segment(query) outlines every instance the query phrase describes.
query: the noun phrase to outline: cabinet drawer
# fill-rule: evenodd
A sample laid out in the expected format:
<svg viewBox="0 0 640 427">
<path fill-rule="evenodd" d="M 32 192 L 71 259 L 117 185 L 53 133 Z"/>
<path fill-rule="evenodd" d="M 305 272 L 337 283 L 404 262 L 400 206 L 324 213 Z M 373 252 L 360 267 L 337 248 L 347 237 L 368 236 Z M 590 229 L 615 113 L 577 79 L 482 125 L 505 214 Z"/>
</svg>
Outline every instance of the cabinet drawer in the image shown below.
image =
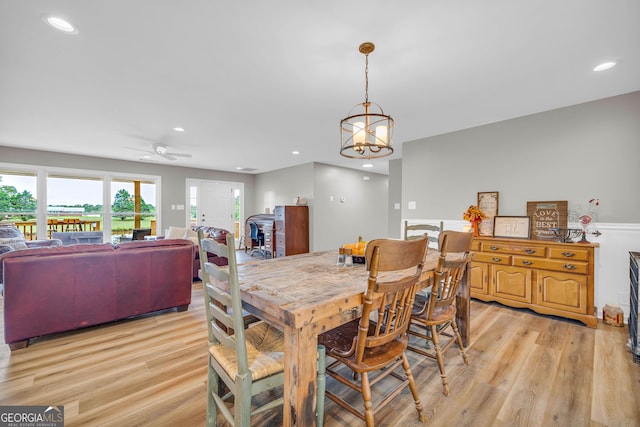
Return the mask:
<svg viewBox="0 0 640 427">
<path fill-rule="evenodd" d="M 511 265 L 511 256 L 499 253 L 494 254 L 482 252 L 474 252 L 472 259 L 475 262 L 481 262 L 493 264 Z"/>
<path fill-rule="evenodd" d="M 575 261 L 588 261 L 589 257 L 589 251 L 585 249 L 579 248 L 549 248 L 551 258 Z"/>
<path fill-rule="evenodd" d="M 538 259 L 526 257 L 514 257 L 514 266 L 557 271 L 579 274 L 587 274 L 588 270 L 588 264 L 585 262 L 579 262 L 543 259 Z"/>
<path fill-rule="evenodd" d="M 482 242 L 481 247 L 483 252 L 492 253 L 502 253 L 524 255 L 531 257 L 545 257 L 547 248 L 544 246 L 509 244 Z"/>
</svg>

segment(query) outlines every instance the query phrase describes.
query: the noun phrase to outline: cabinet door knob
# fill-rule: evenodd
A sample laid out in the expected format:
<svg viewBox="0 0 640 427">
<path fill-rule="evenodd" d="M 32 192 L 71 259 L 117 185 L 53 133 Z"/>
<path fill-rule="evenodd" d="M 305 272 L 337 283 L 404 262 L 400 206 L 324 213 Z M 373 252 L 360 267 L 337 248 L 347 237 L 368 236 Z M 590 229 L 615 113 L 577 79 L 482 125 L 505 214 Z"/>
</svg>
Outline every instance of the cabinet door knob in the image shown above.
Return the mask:
<svg viewBox="0 0 640 427">
<path fill-rule="evenodd" d="M 496 263 L 501 261 L 502 259 L 497 257 L 493 257 L 490 259 L 494 262 L 496 262 Z"/>
<path fill-rule="evenodd" d="M 527 265 L 531 265 L 534 263 L 528 260 L 524 260 L 523 259 L 522 264 Z"/>
<path fill-rule="evenodd" d="M 493 251 L 495 251 L 499 249 L 498 247 L 494 246 L 490 246 L 489 249 Z"/>
<path fill-rule="evenodd" d="M 562 252 L 562 255 L 566 257 L 570 257 L 568 258 L 575 256 L 575 253 L 567 252 Z"/>
<path fill-rule="evenodd" d="M 528 254 L 533 254 L 537 251 L 534 249 L 525 249 L 524 252 L 526 252 Z"/>
<path fill-rule="evenodd" d="M 570 270 L 575 270 L 576 268 L 576 266 L 572 264 L 565 264 L 564 267 L 565 269 Z"/>
</svg>

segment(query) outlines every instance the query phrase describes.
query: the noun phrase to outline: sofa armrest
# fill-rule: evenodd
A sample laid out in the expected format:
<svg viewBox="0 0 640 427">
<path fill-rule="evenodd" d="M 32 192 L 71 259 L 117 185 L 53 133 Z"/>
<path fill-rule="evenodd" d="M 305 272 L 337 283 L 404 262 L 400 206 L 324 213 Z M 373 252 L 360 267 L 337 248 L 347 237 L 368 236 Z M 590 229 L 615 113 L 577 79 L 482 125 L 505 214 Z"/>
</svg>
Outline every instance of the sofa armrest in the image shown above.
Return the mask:
<svg viewBox="0 0 640 427">
<path fill-rule="evenodd" d="M 12 246 L 4 245 L 0 245 L 0 255 L 6 253 L 11 252 L 11 251 L 15 250 Z M 2 278 L 0 275 L 0 282 Z"/>
</svg>

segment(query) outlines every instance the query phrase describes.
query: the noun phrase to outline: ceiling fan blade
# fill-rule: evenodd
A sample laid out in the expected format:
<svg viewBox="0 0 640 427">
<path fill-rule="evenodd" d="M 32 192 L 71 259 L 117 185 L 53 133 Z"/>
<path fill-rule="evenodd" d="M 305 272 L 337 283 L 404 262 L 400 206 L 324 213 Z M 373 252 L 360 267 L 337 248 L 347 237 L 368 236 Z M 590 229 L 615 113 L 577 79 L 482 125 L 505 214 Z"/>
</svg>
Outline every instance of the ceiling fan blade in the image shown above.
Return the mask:
<svg viewBox="0 0 640 427">
<path fill-rule="evenodd" d="M 169 153 L 164 153 L 166 154 L 162 154 L 161 156 L 168 160 L 175 161 L 173 160 L 177 160 L 178 159 Z"/>
<path fill-rule="evenodd" d="M 166 154 L 171 156 L 180 157 L 191 158 L 192 156 L 191 154 L 185 153 L 176 153 L 170 152 L 172 153 L 166 153 Z"/>
<path fill-rule="evenodd" d="M 148 150 L 132 147 L 124 147 L 127 149 L 140 152 L 151 154 L 157 154 L 153 151 Z"/>
</svg>

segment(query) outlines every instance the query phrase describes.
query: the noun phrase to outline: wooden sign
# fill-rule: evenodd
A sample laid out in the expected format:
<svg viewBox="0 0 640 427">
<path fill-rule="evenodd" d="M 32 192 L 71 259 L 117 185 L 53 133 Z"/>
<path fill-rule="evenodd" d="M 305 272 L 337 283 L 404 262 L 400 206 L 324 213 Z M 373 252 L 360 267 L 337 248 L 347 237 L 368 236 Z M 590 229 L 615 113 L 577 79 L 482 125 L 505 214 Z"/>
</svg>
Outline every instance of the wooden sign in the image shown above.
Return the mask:
<svg viewBox="0 0 640 427">
<path fill-rule="evenodd" d="M 498 191 L 494 192 L 478 192 L 478 208 L 487 216 L 478 226 L 480 236 L 493 236 L 494 230 L 493 231 L 494 223 L 494 217 L 498 215 Z"/>
<path fill-rule="evenodd" d="M 568 219 L 568 201 L 534 201 L 532 202 L 527 202 L 527 214 L 531 219 L 531 231 L 530 233 L 531 239 L 542 240 L 555 240 L 557 239 L 551 228 L 566 228 Z"/>
</svg>

